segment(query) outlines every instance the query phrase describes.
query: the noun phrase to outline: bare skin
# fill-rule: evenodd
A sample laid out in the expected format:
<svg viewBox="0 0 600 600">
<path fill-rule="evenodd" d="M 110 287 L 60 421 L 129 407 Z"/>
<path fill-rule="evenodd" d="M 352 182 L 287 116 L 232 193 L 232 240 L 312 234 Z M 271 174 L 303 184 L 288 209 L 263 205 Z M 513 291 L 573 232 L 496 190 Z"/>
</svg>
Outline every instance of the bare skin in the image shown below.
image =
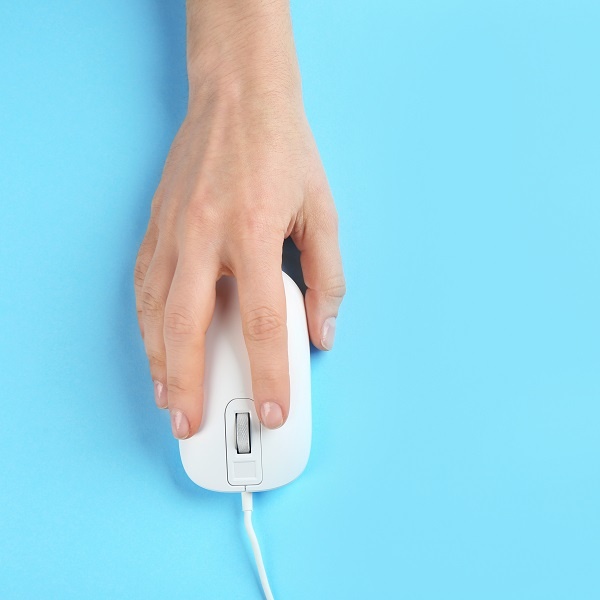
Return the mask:
<svg viewBox="0 0 600 600">
<path fill-rule="evenodd" d="M 182 440 L 196 433 L 202 420 L 204 348 L 205 335 L 213 314 L 216 281 L 225 274 L 237 278 L 245 340 L 251 364 L 253 392 L 259 418 L 266 427 L 279 428 L 287 419 L 290 401 L 285 298 L 281 274 L 283 240 L 290 236 L 300 251 L 303 274 L 308 289 L 305 298 L 310 338 L 315 347 L 328 351 L 333 345 L 336 319 L 345 288 L 337 231 L 337 214 L 318 151 L 303 109 L 300 78 L 287 0 L 187 0 L 187 17 L 189 97 L 188 113 L 170 149 L 161 180 L 153 200 L 149 224 L 136 261 L 135 286 L 138 317 L 153 380 L 157 406 L 170 410 L 173 435 Z"/>
</svg>

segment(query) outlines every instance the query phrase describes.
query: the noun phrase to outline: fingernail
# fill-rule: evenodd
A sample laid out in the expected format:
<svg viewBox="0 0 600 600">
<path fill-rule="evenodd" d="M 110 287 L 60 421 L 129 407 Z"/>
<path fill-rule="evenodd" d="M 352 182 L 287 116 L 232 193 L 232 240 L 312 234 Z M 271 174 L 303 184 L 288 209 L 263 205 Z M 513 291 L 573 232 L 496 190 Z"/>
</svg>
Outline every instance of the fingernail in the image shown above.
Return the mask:
<svg viewBox="0 0 600 600">
<path fill-rule="evenodd" d="M 335 335 L 336 323 L 336 317 L 327 318 L 323 324 L 321 334 L 321 344 L 325 350 L 331 350 L 333 347 Z"/>
<path fill-rule="evenodd" d="M 271 429 L 277 429 L 283 425 L 283 414 L 280 406 L 274 402 L 265 402 L 261 408 L 261 422 L 267 427 Z"/>
<path fill-rule="evenodd" d="M 154 391 L 155 401 L 158 408 L 163 409 L 167 408 L 168 404 L 167 399 L 167 391 L 164 385 L 159 381 L 154 380 Z"/>
<path fill-rule="evenodd" d="M 177 409 L 173 409 L 170 414 L 171 414 L 171 419 L 172 431 L 175 438 L 180 439 L 186 439 L 189 434 L 189 422 L 187 418 L 181 410 Z"/>
</svg>

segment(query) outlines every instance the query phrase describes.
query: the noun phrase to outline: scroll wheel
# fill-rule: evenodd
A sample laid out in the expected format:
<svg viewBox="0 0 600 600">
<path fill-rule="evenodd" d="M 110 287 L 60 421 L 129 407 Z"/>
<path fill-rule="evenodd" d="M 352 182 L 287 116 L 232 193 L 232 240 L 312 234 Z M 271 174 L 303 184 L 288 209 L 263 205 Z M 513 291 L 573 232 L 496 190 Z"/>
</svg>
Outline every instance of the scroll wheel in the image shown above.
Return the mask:
<svg viewBox="0 0 600 600">
<path fill-rule="evenodd" d="M 248 454 L 251 452 L 250 441 L 250 413 L 236 413 L 236 445 L 238 454 Z"/>
</svg>

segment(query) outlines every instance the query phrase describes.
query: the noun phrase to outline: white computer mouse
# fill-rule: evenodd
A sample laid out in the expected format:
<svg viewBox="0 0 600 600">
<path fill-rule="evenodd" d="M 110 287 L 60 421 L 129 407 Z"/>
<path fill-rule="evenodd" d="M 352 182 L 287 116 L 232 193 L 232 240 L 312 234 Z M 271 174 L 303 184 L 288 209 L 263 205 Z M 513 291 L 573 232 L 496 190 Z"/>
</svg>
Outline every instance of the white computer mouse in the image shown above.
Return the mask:
<svg viewBox="0 0 600 600">
<path fill-rule="evenodd" d="M 215 312 L 206 337 L 204 399 L 203 419 L 199 431 L 189 439 L 180 441 L 180 453 L 184 468 L 191 480 L 205 489 L 223 492 L 262 491 L 273 489 L 289 483 L 302 473 L 308 461 L 311 443 L 311 406 L 310 351 L 304 300 L 300 290 L 290 277 L 282 273 L 286 297 L 290 386 L 290 409 L 287 421 L 280 429 L 272 430 L 263 427 L 257 416 L 253 400 L 250 366 L 242 331 L 236 281 L 233 277 L 222 277 L 217 284 Z"/>
</svg>

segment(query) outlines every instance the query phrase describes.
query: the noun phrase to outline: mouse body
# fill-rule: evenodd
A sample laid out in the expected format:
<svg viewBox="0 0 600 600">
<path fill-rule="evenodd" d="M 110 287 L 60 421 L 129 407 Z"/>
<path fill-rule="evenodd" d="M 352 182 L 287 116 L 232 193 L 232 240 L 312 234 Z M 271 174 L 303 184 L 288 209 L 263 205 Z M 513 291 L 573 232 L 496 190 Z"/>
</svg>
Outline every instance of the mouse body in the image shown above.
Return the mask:
<svg viewBox="0 0 600 600">
<path fill-rule="evenodd" d="M 280 429 L 273 430 L 263 427 L 258 418 L 253 401 L 250 365 L 243 335 L 236 281 L 233 277 L 223 277 L 217 282 L 215 310 L 206 338 L 203 419 L 198 432 L 190 438 L 179 442 L 181 460 L 189 478 L 204 489 L 222 492 L 263 491 L 283 486 L 299 476 L 306 466 L 310 452 L 312 428 L 311 415 L 310 350 L 303 294 L 291 278 L 282 272 L 286 298 L 290 387 L 290 407 L 288 419 Z"/>
</svg>

